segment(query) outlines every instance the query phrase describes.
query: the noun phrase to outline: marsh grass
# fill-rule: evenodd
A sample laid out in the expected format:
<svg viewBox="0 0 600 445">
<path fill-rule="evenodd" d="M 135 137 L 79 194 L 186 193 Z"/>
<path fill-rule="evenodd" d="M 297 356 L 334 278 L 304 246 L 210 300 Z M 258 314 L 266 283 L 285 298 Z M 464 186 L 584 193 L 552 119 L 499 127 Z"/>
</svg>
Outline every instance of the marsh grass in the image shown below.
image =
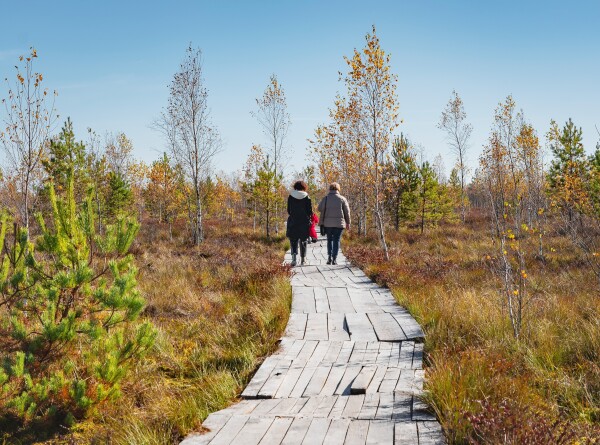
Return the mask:
<svg viewBox="0 0 600 445">
<path fill-rule="evenodd" d="M 376 240 L 351 237 L 346 241 L 346 255 L 380 283 L 389 286 L 400 303 L 407 307 L 426 330 L 427 378 L 426 397 L 441 421 L 449 441 L 454 444 L 477 443 L 537 444 L 552 443 L 600 443 L 600 293 L 593 273 L 586 269 L 566 240 L 558 234 L 549 234 L 546 240 L 548 254 L 544 260 L 533 258 L 528 266 L 533 299 L 526 306 L 523 335 L 519 341 L 514 339 L 506 311 L 498 292 L 498 284 L 489 269 L 489 256 L 493 258 L 493 249 L 485 224 L 473 223 L 466 225 L 446 225 L 435 228 L 421 236 L 411 229 L 390 233 L 390 263 L 384 261 Z M 515 429 L 524 431 L 521 435 L 507 434 Z"/>
</svg>

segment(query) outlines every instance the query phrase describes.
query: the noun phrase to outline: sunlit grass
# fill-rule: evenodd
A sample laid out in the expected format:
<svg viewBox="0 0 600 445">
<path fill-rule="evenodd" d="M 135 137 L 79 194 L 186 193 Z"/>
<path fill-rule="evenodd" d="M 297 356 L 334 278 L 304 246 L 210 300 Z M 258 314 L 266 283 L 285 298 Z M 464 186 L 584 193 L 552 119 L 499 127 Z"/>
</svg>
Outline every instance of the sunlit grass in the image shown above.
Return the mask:
<svg viewBox="0 0 600 445">
<path fill-rule="evenodd" d="M 497 284 L 486 262 L 487 255 L 494 255 L 486 225 L 470 224 L 464 227 L 458 224 L 438 227 L 421 236 L 410 228 L 390 233 L 391 261 L 386 264 L 375 239 L 347 239 L 347 255 L 381 283 L 391 287 L 398 301 L 409 309 L 426 330 L 427 376 L 427 399 L 437 414 L 451 443 L 493 443 L 495 434 L 505 434 L 506 443 L 574 443 L 579 438 L 582 444 L 591 437 L 600 437 L 600 302 L 598 284 L 591 272 L 581 265 L 576 252 L 565 239 L 557 235 L 550 235 L 545 239 L 548 253 L 545 262 L 532 258 L 528 267 L 533 298 L 526 308 L 523 335 L 519 341 L 515 340 Z M 505 430 L 521 430 L 521 436 L 512 438 Z M 479 436 L 483 432 L 490 437 L 487 442 Z"/>
</svg>

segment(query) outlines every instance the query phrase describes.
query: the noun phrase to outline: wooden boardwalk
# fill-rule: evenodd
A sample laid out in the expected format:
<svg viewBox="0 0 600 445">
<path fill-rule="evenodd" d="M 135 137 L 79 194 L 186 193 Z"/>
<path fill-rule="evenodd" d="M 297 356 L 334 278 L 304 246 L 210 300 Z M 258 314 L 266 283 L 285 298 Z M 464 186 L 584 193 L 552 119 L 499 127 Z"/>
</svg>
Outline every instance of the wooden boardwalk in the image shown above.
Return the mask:
<svg viewBox="0 0 600 445">
<path fill-rule="evenodd" d="M 211 431 L 204 434 L 189 436 L 181 445 L 264 444 L 388 444 L 429 445 L 445 443 L 440 426 L 420 398 L 423 388 L 424 373 L 422 368 L 423 334 L 421 328 L 408 312 L 397 304 L 390 291 L 375 284 L 359 269 L 348 263 L 343 255 L 338 256 L 338 265 L 326 266 L 326 248 L 324 240 L 308 246 L 308 265 L 296 267 L 292 282 L 293 297 L 292 310 L 285 334 L 276 353 L 265 360 L 241 395 L 243 400 L 228 408 L 211 414 L 202 424 Z M 292 260 L 288 252 L 286 261 Z"/>
</svg>

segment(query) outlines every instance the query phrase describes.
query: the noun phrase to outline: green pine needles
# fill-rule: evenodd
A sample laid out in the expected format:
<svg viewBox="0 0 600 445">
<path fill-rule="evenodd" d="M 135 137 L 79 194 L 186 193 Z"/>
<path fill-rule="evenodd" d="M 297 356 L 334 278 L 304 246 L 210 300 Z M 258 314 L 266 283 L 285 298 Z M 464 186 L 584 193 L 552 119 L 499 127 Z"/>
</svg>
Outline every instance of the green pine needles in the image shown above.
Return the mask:
<svg viewBox="0 0 600 445">
<path fill-rule="evenodd" d="M 107 226 L 103 236 L 96 233 L 91 195 L 80 205 L 76 203 L 71 169 L 64 199 L 56 196 L 53 183 L 49 185 L 47 195 L 53 211 L 48 215 L 36 215 L 41 234 L 33 242 L 26 229 L 10 224 L 6 214 L 2 215 L 0 234 L 2 250 L 0 276 L 0 409 L 26 420 L 59 415 L 68 422 L 89 415 L 98 404 L 116 399 L 120 393 L 120 384 L 132 362 L 139 359 L 153 344 L 156 334 L 150 323 L 132 323 L 144 308 L 144 301 L 137 289 L 136 276 L 137 270 L 128 251 L 139 229 L 139 224 L 132 218 L 122 218 Z"/>
</svg>

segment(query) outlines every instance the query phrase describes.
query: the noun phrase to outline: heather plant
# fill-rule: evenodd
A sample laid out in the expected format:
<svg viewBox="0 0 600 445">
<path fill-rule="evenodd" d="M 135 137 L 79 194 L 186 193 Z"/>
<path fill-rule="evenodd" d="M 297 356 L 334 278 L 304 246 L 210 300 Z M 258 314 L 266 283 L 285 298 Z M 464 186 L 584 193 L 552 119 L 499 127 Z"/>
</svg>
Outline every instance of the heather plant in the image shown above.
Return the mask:
<svg viewBox="0 0 600 445">
<path fill-rule="evenodd" d="M 34 419 L 53 418 L 69 422 L 87 416 L 98 404 L 116 399 L 120 393 L 120 383 L 128 371 L 130 364 L 142 356 L 153 344 L 155 333 L 151 323 L 133 324 L 144 307 L 144 301 L 137 289 L 136 276 L 137 270 L 128 251 L 140 226 L 134 219 L 120 219 L 106 226 L 105 235 L 96 234 L 91 195 L 80 205 L 76 204 L 72 169 L 64 198 L 57 197 L 53 183 L 48 186 L 47 195 L 51 209 L 49 216 L 37 215 L 40 234 L 33 240 L 26 228 L 10 224 L 6 213 L 2 216 L 0 238 L 2 249 L 0 280 L 0 408 L 3 416 L 12 415 L 26 422 Z"/>
</svg>

